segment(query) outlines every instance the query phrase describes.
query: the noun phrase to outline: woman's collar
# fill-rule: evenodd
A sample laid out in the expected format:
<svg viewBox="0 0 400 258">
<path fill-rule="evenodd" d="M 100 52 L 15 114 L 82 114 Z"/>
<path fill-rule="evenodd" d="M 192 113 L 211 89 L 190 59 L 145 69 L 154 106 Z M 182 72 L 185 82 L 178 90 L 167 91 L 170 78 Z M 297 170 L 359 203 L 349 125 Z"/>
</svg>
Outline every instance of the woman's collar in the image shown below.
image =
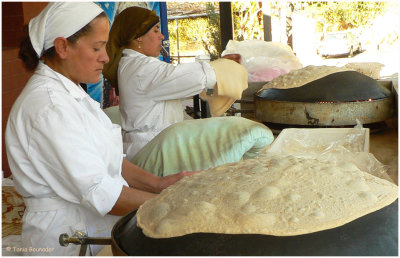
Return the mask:
<svg viewBox="0 0 400 258">
<path fill-rule="evenodd" d="M 127 55 L 131 56 L 135 55 L 140 56 L 145 56 L 145 55 L 139 52 L 129 48 L 127 48 L 122 51 L 123 56 L 127 56 Z"/>
<path fill-rule="evenodd" d="M 51 78 L 56 80 L 60 82 L 71 95 L 76 99 L 82 99 L 88 97 L 87 93 L 83 90 L 81 86 L 76 84 L 69 79 L 63 75 L 55 71 L 50 67 L 41 61 L 39 61 L 38 67 L 35 73 L 37 73 Z"/>
</svg>

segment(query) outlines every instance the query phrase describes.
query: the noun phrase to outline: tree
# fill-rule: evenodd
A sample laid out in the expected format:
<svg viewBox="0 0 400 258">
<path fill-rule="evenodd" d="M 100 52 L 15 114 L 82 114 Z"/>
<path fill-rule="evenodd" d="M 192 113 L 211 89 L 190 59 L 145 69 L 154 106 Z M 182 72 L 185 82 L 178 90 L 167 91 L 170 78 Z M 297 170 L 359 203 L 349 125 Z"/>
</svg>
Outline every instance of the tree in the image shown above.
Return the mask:
<svg viewBox="0 0 400 258">
<path fill-rule="evenodd" d="M 240 1 L 232 3 L 232 7 L 233 17 L 232 16 L 234 33 L 234 39 L 239 41 L 246 40 L 250 40 L 254 39 L 263 40 L 264 34 L 263 24 L 262 3 L 260 2 L 255 2 Z"/>
<path fill-rule="evenodd" d="M 308 14 L 316 19 L 317 24 L 316 32 L 328 32 L 368 26 L 379 15 L 383 14 L 390 6 L 390 2 L 380 1 L 326 1 L 322 2 L 314 1 L 305 2 L 287 1 L 286 6 L 287 10 L 286 14 L 301 12 Z M 196 43 L 196 47 L 203 48 L 205 52 L 209 54 L 212 60 L 218 58 L 222 52 L 219 14 L 216 10 L 217 2 L 205 2 L 207 17 L 179 19 L 179 39 L 180 49 L 182 49 L 187 45 Z M 239 41 L 256 39 L 263 40 L 264 33 L 264 29 L 262 7 L 262 2 L 237 1 L 232 3 L 233 39 Z M 171 53 L 177 53 L 176 44 L 177 40 L 175 19 L 169 22 L 169 35 L 171 43 Z M 271 5 L 272 14 L 276 16 L 280 16 L 280 8 L 284 7 L 279 1 L 266 3 Z M 290 15 L 287 15 L 287 35 L 290 45 Z"/>
<path fill-rule="evenodd" d="M 345 30 L 355 28 L 363 27 L 367 25 L 376 18 L 376 16 L 385 13 L 388 7 L 388 2 L 380 1 L 338 1 L 336 2 L 306 2 L 306 4 L 302 3 L 295 3 L 296 9 L 302 9 L 310 13 L 314 14 L 317 19 L 318 24 L 317 31 L 322 32 L 326 27 L 327 32 Z"/>
<path fill-rule="evenodd" d="M 206 33 L 202 38 L 202 43 L 205 49 L 209 54 L 212 60 L 219 58 L 222 52 L 221 40 L 220 21 L 220 17 L 219 13 L 216 12 L 216 9 L 214 5 L 207 1 L 206 6 L 206 12 L 208 16 L 208 24 L 207 28 Z"/>
<path fill-rule="evenodd" d="M 206 16 L 193 18 L 187 18 L 176 20 L 169 20 L 168 26 L 169 28 L 170 48 L 172 56 L 178 52 L 176 46 L 179 40 L 179 47 L 181 51 L 186 48 L 190 48 L 189 45 L 193 46 L 194 45 L 199 48 L 203 47 L 204 51 L 209 54 L 212 60 L 213 60 L 219 57 L 221 53 L 220 30 L 219 13 L 216 12 L 215 3 L 211 2 L 205 2 Z M 178 27 L 179 35 L 177 35 L 177 29 L 172 29 L 177 27 L 178 22 Z"/>
</svg>

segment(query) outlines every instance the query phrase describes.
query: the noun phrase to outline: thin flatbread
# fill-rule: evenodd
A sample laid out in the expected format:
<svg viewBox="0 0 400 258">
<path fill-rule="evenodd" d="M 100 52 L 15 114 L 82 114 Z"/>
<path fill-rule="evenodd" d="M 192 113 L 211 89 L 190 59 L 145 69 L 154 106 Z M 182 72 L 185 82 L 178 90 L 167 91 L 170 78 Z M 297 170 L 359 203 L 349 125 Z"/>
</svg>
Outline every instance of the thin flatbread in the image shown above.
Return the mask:
<svg viewBox="0 0 400 258">
<path fill-rule="evenodd" d="M 222 58 L 217 60 L 210 62 L 211 67 L 214 69 L 216 77 L 217 82 L 214 87 L 214 91 L 212 95 L 207 95 L 205 90 L 199 94 L 201 99 L 207 101 L 209 105 L 210 111 L 212 117 L 218 117 L 224 114 L 231 106 L 237 99 L 241 99 L 242 93 L 248 86 L 248 74 L 246 68 L 232 60 Z"/>
<path fill-rule="evenodd" d="M 165 238 L 181 236 L 186 234 L 203 232 L 208 233 L 241 234 L 259 234 L 279 236 L 290 236 L 310 233 L 341 226 L 358 218 L 387 206 L 396 200 L 398 195 L 398 187 L 390 182 L 361 171 L 352 163 L 346 163 L 336 164 L 330 161 L 323 161 L 316 159 L 281 155 L 261 154 L 256 158 L 224 165 L 204 171 L 183 179 L 165 190 L 157 197 L 146 202 L 140 207 L 137 213 L 138 225 L 146 236 L 154 238 Z"/>
<path fill-rule="evenodd" d="M 334 73 L 346 71 L 352 71 L 353 69 L 347 67 L 325 66 L 316 66 L 310 65 L 303 68 L 292 71 L 283 75 L 277 77 L 272 80 L 264 85 L 258 92 L 260 92 L 265 89 L 273 88 L 282 89 L 296 88 L 329 75 Z"/>
</svg>

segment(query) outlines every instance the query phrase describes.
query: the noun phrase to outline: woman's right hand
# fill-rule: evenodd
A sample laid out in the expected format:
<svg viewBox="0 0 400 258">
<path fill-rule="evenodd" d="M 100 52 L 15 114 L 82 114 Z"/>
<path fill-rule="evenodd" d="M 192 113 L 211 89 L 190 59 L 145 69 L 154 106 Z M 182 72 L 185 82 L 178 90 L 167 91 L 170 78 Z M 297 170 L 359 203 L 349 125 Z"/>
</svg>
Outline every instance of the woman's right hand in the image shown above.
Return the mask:
<svg viewBox="0 0 400 258">
<path fill-rule="evenodd" d="M 240 64 L 241 64 L 241 55 L 239 54 L 228 54 L 226 55 L 225 55 L 221 58 L 229 59 L 234 61 Z"/>
</svg>

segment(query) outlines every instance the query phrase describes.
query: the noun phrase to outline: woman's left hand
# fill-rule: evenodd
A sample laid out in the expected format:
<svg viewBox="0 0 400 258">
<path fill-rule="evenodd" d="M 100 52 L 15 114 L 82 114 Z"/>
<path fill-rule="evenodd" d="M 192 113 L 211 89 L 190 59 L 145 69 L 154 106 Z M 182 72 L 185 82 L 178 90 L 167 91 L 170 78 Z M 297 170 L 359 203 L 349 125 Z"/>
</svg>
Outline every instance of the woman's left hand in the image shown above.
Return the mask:
<svg viewBox="0 0 400 258">
<path fill-rule="evenodd" d="M 192 175 L 199 172 L 200 171 L 193 171 L 189 172 L 185 171 L 183 171 L 180 173 L 174 174 L 164 177 L 163 176 L 160 180 L 159 188 L 159 192 L 183 178 L 183 177 Z"/>
</svg>

